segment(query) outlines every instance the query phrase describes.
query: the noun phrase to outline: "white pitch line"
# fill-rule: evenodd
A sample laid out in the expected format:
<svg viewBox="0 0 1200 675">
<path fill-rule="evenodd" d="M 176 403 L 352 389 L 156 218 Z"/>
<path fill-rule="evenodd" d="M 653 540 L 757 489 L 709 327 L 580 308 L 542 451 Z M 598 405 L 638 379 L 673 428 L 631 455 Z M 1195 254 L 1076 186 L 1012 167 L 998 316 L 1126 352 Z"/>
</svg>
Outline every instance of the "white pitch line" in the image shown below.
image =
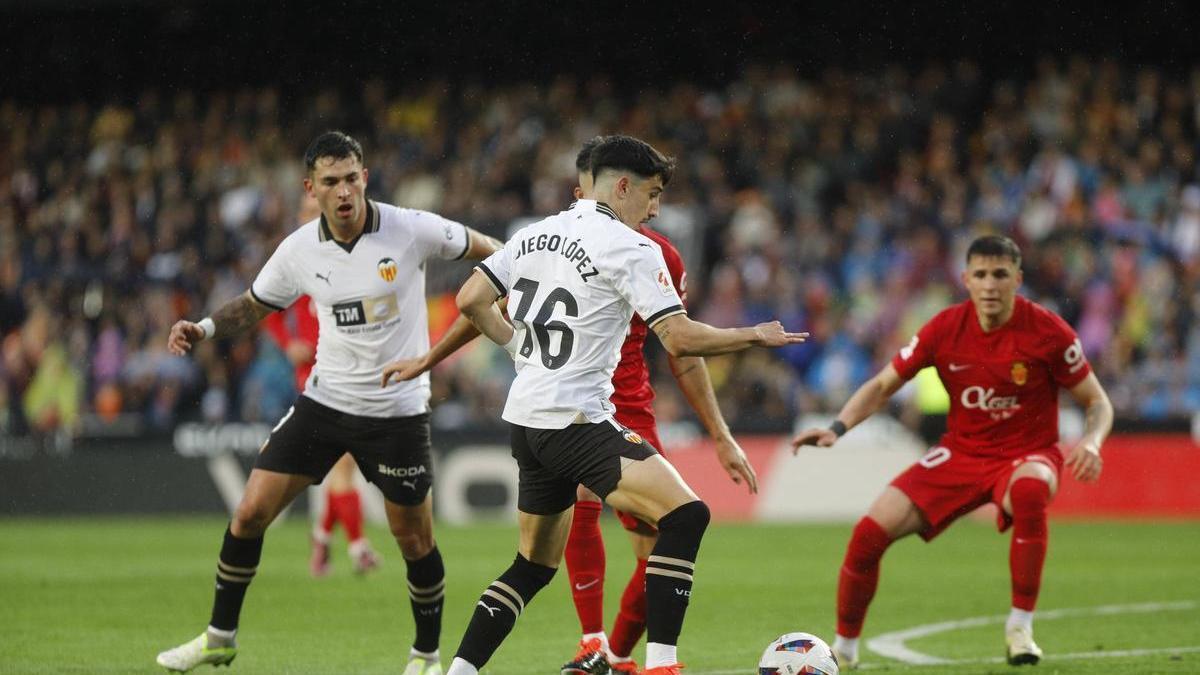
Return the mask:
<svg viewBox="0 0 1200 675">
<path fill-rule="evenodd" d="M 867 641 L 867 648 L 880 655 L 913 665 L 937 665 L 942 664 L 990 662 L 977 660 L 961 661 L 932 656 L 911 649 L 904 645 L 906 641 L 952 630 L 1004 623 L 1008 617 L 1004 615 L 969 618 L 924 625 L 880 635 Z M 1197 602 L 1185 601 L 1181 602 L 1145 603 L 1101 606 L 1089 608 L 1073 608 L 1043 611 L 1037 613 L 1038 620 L 1049 620 L 1072 617 L 1172 611 L 1184 611 L 1196 608 Z M 1088 652 L 1087 654 L 1117 654 L 1114 652 Z"/>
</svg>

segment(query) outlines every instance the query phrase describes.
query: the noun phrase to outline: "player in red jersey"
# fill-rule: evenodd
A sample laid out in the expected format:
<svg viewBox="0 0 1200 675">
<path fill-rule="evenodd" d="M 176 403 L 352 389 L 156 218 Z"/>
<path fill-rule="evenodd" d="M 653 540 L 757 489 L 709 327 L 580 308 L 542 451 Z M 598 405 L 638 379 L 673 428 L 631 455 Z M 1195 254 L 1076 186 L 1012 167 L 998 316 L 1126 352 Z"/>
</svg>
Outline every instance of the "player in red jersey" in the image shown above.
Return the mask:
<svg viewBox="0 0 1200 675">
<path fill-rule="evenodd" d="M 312 553 L 310 559 L 310 572 L 315 577 L 325 576 L 329 570 L 330 551 L 329 545 L 334 525 L 339 521 L 345 529 L 354 571 L 360 574 L 376 569 L 380 563 L 379 557 L 364 535 L 361 497 L 355 484 L 356 465 L 351 454 L 346 454 L 341 457 L 329 472 L 325 484 L 325 501 L 322 518 L 314 527 L 312 534 Z M 268 315 L 262 322 L 264 330 L 284 352 L 294 369 L 297 391 L 303 391 L 316 359 L 319 323 L 309 297 L 305 294 L 286 310 Z M 297 217 L 300 222 L 307 222 L 320 216 L 320 208 L 315 198 L 305 195 Z"/>
<path fill-rule="evenodd" d="M 616 512 L 623 526 L 628 530 L 637 562 L 624 591 L 611 638 L 604 631 L 603 598 L 605 553 L 599 525 L 602 502 L 592 491 L 581 485 L 578 489 L 574 515 L 565 553 L 569 580 L 583 635 L 576 656 L 560 670 L 563 675 L 617 672 L 639 673 L 630 653 L 646 629 L 645 569 L 658 535 L 655 528 L 630 515 Z M 752 493 L 757 493 L 757 477 L 746 456 L 730 432 L 720 412 L 704 358 L 669 356 L 671 369 L 688 402 L 715 443 L 718 460 L 735 484 L 745 483 Z M 614 391 L 610 399 L 616 408 L 615 418 L 661 452 L 652 405 L 655 396 L 642 350 L 648 331 L 645 321 L 636 314 L 632 320 L 613 379 Z M 384 368 L 383 386 L 393 379 L 406 380 L 421 375 L 479 334 L 478 330 L 461 316 L 437 344 L 419 359 L 398 361 Z M 686 303 L 686 275 L 681 256 L 667 238 L 643 225 L 639 231 L 660 246 L 679 297 Z M 589 198 L 592 187 L 591 152 L 604 138 L 598 136 L 586 142 L 575 160 L 580 182 L 575 192 L 576 199 Z"/>
<path fill-rule="evenodd" d="M 645 632 L 645 573 L 647 561 L 657 539 L 656 529 L 631 515 L 619 511 L 615 513 L 628 533 L 636 559 L 635 569 L 625 587 L 611 637 L 604 632 L 603 596 L 606 561 L 599 523 L 602 504 L 598 496 L 580 484 L 565 555 L 571 591 L 583 634 L 575 657 L 561 668 L 561 675 L 582 675 L 603 671 L 605 659 L 616 673 L 637 673 L 637 666 L 630 653 Z M 615 418 L 662 453 L 663 447 L 659 439 L 653 409 L 654 394 L 643 350 L 648 331 L 645 320 L 634 314 L 612 382 L 615 390 L 610 398 L 616 409 Z M 716 446 L 718 460 L 735 483 L 745 482 L 751 492 L 757 492 L 757 476 L 722 417 L 703 357 L 675 357 L 668 355 L 671 370 L 686 398 Z M 668 238 L 643 224 L 639 231 L 660 246 L 672 281 L 681 299 L 686 303 L 686 272 L 680 255 Z M 579 183 L 574 197 L 590 198 L 592 183 L 590 153 L 603 139 L 598 136 L 586 142 L 576 158 Z"/>
<path fill-rule="evenodd" d="M 1090 368 L 1074 331 L 1056 314 L 1015 294 L 1022 282 L 1021 253 L 1008 237 L 984 236 L 970 244 L 963 280 L 971 299 L 940 312 L 880 372 L 852 395 L 828 429 L 807 429 L 792 440 L 796 451 L 803 445 L 831 446 L 848 429 L 882 408 L 903 383 L 928 365 L 935 367 L 951 398 L 947 432 L 935 447 L 886 487 L 855 527 L 839 575 L 836 638 L 832 646 L 844 668 L 858 665 L 858 638 L 878 580 L 880 559 L 891 542 L 916 532 L 928 542 L 961 516 L 989 502 L 999 506 L 998 529 L 1013 528 L 1010 556 L 1012 607 L 1006 626 L 1007 657 L 1010 665 L 1036 664 L 1042 654 L 1032 637 L 1032 622 L 1048 540 L 1046 511 L 1065 465 L 1077 480 L 1094 483 L 1101 474 L 1100 448 L 1112 427 L 1113 411 L 1109 399 Z M 1064 387 L 1087 413 L 1084 434 L 1065 454 L 1058 447 L 1058 391 Z"/>
</svg>

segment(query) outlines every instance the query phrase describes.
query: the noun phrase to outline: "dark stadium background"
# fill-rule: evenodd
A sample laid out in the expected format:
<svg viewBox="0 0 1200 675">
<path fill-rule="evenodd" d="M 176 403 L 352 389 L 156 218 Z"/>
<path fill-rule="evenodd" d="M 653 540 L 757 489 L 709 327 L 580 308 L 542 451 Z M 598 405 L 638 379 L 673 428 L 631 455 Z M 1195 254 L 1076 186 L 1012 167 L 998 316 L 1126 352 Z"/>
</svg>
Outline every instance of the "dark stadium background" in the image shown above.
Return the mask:
<svg viewBox="0 0 1200 675">
<path fill-rule="evenodd" d="M 1177 0 L 1146 3 L 1018 2 L 1014 3 L 926 2 L 734 2 L 712 3 L 634 2 L 324 2 L 96 0 L 5 0 L 0 3 L 0 22 L 7 27 L 1 49 L 4 95 L 27 101 L 128 98 L 148 87 L 224 88 L 249 84 L 280 84 L 301 90 L 316 83 L 354 87 L 355 79 L 370 76 L 419 80 L 433 76 L 495 82 L 544 81 L 560 73 L 608 73 L 624 85 L 661 85 L 680 79 L 715 84 L 736 76 L 747 63 L 789 62 L 812 72 L 831 63 L 849 69 L 895 62 L 911 65 L 969 57 L 993 75 L 1016 75 L 1033 70 L 1037 56 L 1082 53 L 1179 70 L 1194 64 L 1195 44 L 1190 31 L 1198 12 L 1190 3 Z"/>
</svg>

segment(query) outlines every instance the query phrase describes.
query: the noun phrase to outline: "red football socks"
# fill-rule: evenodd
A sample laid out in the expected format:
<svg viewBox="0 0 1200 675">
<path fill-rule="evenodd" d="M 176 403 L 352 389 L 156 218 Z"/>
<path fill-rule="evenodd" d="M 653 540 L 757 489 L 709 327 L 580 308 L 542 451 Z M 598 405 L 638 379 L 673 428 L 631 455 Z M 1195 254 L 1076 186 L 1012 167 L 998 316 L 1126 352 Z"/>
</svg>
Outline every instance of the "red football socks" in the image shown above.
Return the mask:
<svg viewBox="0 0 1200 675">
<path fill-rule="evenodd" d="M 1012 508 L 1013 531 L 1010 552 L 1010 569 L 1012 581 L 1012 607 L 1028 611 L 1034 611 L 1040 588 L 1040 581 L 1048 543 L 1047 508 L 1050 498 L 1049 484 L 1039 479 L 1026 477 L 1016 480 L 1009 489 Z"/>
<path fill-rule="evenodd" d="M 634 647 L 642 637 L 646 624 L 646 601 L 645 582 L 647 559 L 637 559 L 636 567 L 622 595 L 620 607 L 609 642 L 610 650 L 614 655 L 624 658 L 629 657 Z"/>
<path fill-rule="evenodd" d="M 360 496 L 357 490 L 351 490 L 340 494 L 329 493 L 329 511 L 334 513 L 345 529 L 348 541 L 355 542 L 363 537 L 363 516 Z"/>
<path fill-rule="evenodd" d="M 603 507 L 600 502 L 578 501 L 575 506 L 573 519 L 565 552 L 565 558 L 571 590 L 583 634 L 603 632 L 603 591 L 605 571 L 605 553 L 599 525 L 599 517 Z"/>
<path fill-rule="evenodd" d="M 837 635 L 853 639 L 860 635 L 867 610 L 876 590 L 879 576 L 879 563 L 891 540 L 879 524 L 868 516 L 856 523 L 839 576 L 837 599 Z"/>
</svg>

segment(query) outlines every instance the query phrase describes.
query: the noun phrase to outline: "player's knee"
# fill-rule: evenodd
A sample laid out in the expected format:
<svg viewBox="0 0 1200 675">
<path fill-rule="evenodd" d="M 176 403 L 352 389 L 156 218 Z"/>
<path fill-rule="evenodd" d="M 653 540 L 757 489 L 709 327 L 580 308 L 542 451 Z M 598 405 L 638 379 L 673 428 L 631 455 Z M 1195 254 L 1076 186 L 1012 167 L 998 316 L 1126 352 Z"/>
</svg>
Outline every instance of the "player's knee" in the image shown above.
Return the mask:
<svg viewBox="0 0 1200 675">
<path fill-rule="evenodd" d="M 1011 486 L 1009 492 L 1014 518 L 1023 515 L 1030 515 L 1035 516 L 1045 514 L 1050 500 L 1050 486 L 1044 481 L 1038 478 L 1030 477 L 1018 478 Z"/>
<path fill-rule="evenodd" d="M 846 565 L 855 571 L 860 571 L 872 568 L 877 564 L 890 545 L 893 539 L 883 527 L 870 516 L 866 516 L 859 520 L 853 531 L 846 555 Z"/>
<path fill-rule="evenodd" d="M 664 516 L 659 520 L 658 527 L 660 532 L 664 533 L 673 531 L 682 533 L 686 533 L 699 537 L 703 535 L 711 519 L 711 511 L 703 501 L 695 500 L 682 505 Z"/>
<path fill-rule="evenodd" d="M 429 528 L 418 527 L 406 522 L 390 522 L 389 526 L 392 534 L 403 555 L 407 559 L 417 559 L 423 557 L 431 551 L 434 545 L 433 531 Z"/>
<path fill-rule="evenodd" d="M 236 510 L 230 526 L 231 532 L 239 538 L 262 537 L 274 516 L 273 511 L 262 504 L 243 501 Z"/>
</svg>

